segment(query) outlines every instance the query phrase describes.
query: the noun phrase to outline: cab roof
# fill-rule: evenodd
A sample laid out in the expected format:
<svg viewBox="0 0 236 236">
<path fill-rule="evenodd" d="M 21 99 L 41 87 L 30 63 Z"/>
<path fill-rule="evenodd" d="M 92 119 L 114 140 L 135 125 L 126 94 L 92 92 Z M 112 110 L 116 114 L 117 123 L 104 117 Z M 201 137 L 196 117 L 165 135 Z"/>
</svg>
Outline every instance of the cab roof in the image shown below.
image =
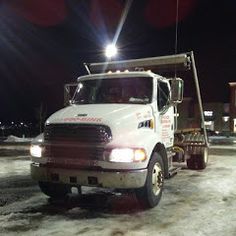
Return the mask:
<svg viewBox="0 0 236 236">
<path fill-rule="evenodd" d="M 105 79 L 120 78 L 125 77 L 123 78 L 130 77 L 156 77 L 162 79 L 160 78 L 164 78 L 163 77 L 157 74 L 153 73 L 150 71 L 133 71 L 129 72 L 127 71 L 123 72 L 118 71 L 114 72 L 102 73 L 95 74 L 91 74 L 78 77 L 77 81 L 85 80 L 98 79 Z"/>
</svg>

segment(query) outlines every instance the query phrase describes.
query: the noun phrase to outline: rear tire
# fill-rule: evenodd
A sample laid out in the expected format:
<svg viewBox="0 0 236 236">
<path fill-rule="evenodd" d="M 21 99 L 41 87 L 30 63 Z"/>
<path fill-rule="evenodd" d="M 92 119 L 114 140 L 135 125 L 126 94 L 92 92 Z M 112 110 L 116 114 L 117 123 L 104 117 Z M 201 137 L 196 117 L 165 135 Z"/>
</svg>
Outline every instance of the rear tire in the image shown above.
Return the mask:
<svg viewBox="0 0 236 236">
<path fill-rule="evenodd" d="M 189 169 L 196 170 L 201 170 L 206 168 L 208 161 L 208 149 L 209 148 L 205 147 L 202 152 L 201 154 L 192 154 L 188 160 L 187 158 L 187 166 Z"/>
<path fill-rule="evenodd" d="M 68 195 L 67 194 L 71 193 L 71 186 L 63 184 L 55 183 L 43 182 L 39 182 L 38 184 L 42 192 L 46 195 L 52 198 L 54 198 L 59 199 L 64 198 Z"/>
<path fill-rule="evenodd" d="M 148 172 L 146 182 L 144 187 L 135 190 L 136 196 L 139 202 L 146 208 L 151 208 L 157 205 L 160 201 L 163 189 L 164 179 L 164 168 L 163 161 L 159 153 L 154 153 L 152 156 L 148 166 Z"/>
</svg>

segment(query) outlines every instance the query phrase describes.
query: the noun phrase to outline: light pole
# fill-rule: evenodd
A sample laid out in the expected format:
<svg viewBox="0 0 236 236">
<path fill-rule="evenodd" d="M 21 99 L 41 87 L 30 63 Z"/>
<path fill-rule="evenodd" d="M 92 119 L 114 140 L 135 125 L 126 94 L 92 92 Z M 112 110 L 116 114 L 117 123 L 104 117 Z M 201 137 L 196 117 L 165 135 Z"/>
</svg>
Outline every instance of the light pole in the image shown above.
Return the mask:
<svg viewBox="0 0 236 236">
<path fill-rule="evenodd" d="M 4 137 L 4 129 L 5 127 L 3 125 L 0 127 L 2 131 L 2 137 Z"/>
</svg>

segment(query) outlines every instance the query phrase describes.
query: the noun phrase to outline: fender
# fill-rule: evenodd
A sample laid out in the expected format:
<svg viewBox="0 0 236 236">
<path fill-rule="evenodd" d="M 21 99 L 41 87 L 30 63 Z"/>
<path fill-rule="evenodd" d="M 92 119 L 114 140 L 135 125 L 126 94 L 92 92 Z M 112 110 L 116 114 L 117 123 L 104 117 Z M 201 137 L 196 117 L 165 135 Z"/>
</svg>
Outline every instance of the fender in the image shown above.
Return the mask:
<svg viewBox="0 0 236 236">
<path fill-rule="evenodd" d="M 166 151 L 165 146 L 161 143 L 157 143 L 154 148 L 152 152 L 153 155 L 154 152 L 158 152 L 161 156 L 163 161 L 164 167 L 164 174 L 165 178 L 168 178 L 169 174 L 168 160 Z"/>
</svg>

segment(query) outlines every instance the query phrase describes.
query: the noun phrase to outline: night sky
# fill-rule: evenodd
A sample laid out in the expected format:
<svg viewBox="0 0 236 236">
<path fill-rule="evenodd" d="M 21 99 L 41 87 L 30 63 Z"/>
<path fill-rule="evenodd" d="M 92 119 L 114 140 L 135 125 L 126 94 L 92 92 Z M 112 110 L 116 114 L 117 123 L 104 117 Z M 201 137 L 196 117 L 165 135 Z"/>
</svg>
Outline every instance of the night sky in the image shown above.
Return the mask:
<svg viewBox="0 0 236 236">
<path fill-rule="evenodd" d="M 112 41 L 114 36 L 126 2 L 121 0 L 7 0 L 0 0 L 0 121 L 35 121 L 41 104 L 48 116 L 63 105 L 63 84 L 75 81 L 78 76 L 86 73 L 83 67 L 82 62 L 100 62 L 105 60 L 103 49 L 107 43 Z M 219 1 L 213 0 L 179 0 L 178 49 L 178 53 L 194 50 L 199 77 L 204 102 L 229 102 L 229 89 L 228 82 L 236 80 L 236 0 Z M 118 38 L 117 44 L 119 51 L 118 59 L 127 59 L 174 54 L 175 50 L 175 23 L 176 0 L 134 0 L 131 7 L 124 25 Z"/>
</svg>

